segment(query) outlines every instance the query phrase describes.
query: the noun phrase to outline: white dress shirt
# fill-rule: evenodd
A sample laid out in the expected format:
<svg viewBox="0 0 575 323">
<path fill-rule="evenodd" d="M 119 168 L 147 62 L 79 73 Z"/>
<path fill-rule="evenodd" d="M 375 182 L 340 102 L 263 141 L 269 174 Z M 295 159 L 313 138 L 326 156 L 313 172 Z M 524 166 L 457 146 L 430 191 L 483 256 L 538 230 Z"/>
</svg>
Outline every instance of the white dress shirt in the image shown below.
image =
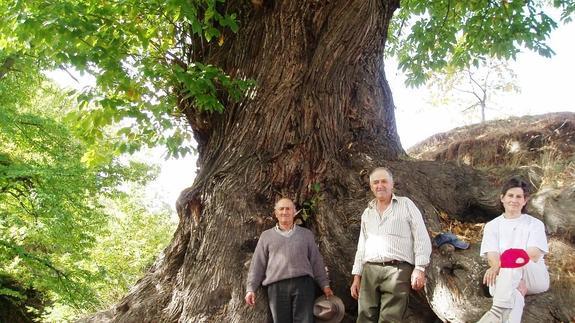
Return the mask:
<svg viewBox="0 0 575 323">
<path fill-rule="evenodd" d="M 354 275 L 361 275 L 363 266 L 367 262 L 382 262 L 394 260 L 405 261 L 418 267 L 424 267 L 429 264 L 431 251 L 431 242 L 420 211 L 413 202 L 408 198 L 393 195 L 391 202 L 387 209 L 380 215 L 377 210 L 377 200 L 372 200 L 364 211 L 361 218 L 361 228 L 352 273 Z"/>
</svg>

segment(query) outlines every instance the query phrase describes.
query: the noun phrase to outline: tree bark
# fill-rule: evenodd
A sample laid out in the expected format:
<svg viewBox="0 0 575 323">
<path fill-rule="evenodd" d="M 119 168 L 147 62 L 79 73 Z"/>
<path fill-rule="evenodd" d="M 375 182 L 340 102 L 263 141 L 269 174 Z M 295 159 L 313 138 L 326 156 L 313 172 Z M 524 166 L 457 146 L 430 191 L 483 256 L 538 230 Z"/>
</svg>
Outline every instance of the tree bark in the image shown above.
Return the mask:
<svg viewBox="0 0 575 323">
<path fill-rule="evenodd" d="M 240 29 L 238 34 L 225 34 L 223 46 L 207 46 L 199 55 L 205 61 L 221 67 L 233 76 L 256 79 L 258 85 L 246 100 L 239 103 L 228 102 L 225 114 L 197 114 L 186 101 L 182 105 L 198 142 L 198 174 L 192 186 L 182 192 L 177 204 L 180 223 L 170 244 L 155 264 L 123 300 L 112 309 L 94 316 L 88 321 L 145 322 L 265 322 L 267 314 L 267 302 L 260 288 L 254 310 L 244 304 L 245 282 L 249 263 L 260 233 L 273 225 L 272 208 L 275 201 L 282 196 L 293 198 L 299 208 L 306 207 L 310 214 L 304 225 L 313 230 L 329 270 L 334 292 L 344 300 L 347 312 L 345 320 L 351 322 L 357 310 L 356 302 L 349 296 L 350 274 L 359 231 L 360 216 L 370 198 L 368 172 L 376 166 L 388 165 L 394 174 L 398 194 L 410 196 L 422 210 L 430 230 L 441 231 L 438 215 L 443 212 L 478 221 L 493 217 L 497 209 L 488 179 L 470 168 L 441 163 L 408 161 L 396 132 L 393 98 L 384 73 L 383 53 L 390 19 L 399 5 L 399 0 L 297 1 L 252 1 L 253 5 L 230 2 L 229 9 L 239 13 Z M 432 286 L 428 286 L 428 294 L 414 295 L 418 308 L 410 313 L 410 322 L 433 322 L 435 318 L 428 301 Z M 437 282 L 441 274 L 431 274 Z M 320 192 L 312 189 L 319 184 Z"/>
</svg>

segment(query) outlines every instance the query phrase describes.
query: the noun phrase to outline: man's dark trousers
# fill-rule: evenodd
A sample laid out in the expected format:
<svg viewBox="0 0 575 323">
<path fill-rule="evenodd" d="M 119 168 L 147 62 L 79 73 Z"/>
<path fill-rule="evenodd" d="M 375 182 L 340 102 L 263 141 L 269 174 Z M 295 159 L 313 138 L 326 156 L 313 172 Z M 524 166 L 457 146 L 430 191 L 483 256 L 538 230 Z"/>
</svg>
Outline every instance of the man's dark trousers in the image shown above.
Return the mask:
<svg viewBox="0 0 575 323">
<path fill-rule="evenodd" d="M 315 284 L 313 279 L 309 276 L 303 276 L 282 280 L 271 284 L 267 286 L 267 290 L 270 309 L 274 323 L 314 323 L 313 307 L 315 296 Z"/>
</svg>

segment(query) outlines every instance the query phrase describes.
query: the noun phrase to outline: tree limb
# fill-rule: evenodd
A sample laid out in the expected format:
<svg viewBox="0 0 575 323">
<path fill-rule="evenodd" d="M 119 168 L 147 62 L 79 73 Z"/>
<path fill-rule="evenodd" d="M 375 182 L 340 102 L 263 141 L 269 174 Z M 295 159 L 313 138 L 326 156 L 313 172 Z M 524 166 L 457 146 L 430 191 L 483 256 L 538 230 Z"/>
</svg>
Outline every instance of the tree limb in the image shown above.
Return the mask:
<svg viewBox="0 0 575 323">
<path fill-rule="evenodd" d="M 449 0 L 447 4 L 447 8 L 445 16 L 442 23 L 442 27 L 444 27 L 446 23 L 449 16 L 449 14 L 451 10 L 451 0 Z"/>
<path fill-rule="evenodd" d="M 0 79 L 2 79 L 12 68 L 15 63 L 15 59 L 13 56 L 9 56 L 5 58 L 3 63 L 1 67 L 0 65 Z"/>
<path fill-rule="evenodd" d="M 40 263 L 45 266 L 54 271 L 59 277 L 63 277 L 68 279 L 68 275 L 64 272 L 56 267 L 47 259 L 42 258 L 31 253 L 27 252 L 21 247 L 4 240 L 0 240 L 0 245 L 12 250 L 20 256 L 33 260 Z"/>
<path fill-rule="evenodd" d="M 71 73 L 71 72 L 62 65 L 59 65 L 59 68 L 68 74 L 72 79 L 78 83 L 80 83 L 80 81 L 72 74 Z"/>
</svg>

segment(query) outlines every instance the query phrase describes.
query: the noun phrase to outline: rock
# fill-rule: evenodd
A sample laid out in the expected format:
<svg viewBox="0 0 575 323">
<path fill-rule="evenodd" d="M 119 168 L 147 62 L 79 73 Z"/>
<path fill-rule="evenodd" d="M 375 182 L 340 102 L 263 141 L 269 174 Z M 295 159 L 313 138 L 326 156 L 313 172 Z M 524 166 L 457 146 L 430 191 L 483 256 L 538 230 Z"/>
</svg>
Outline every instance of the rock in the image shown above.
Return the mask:
<svg viewBox="0 0 575 323">
<path fill-rule="evenodd" d="M 440 253 L 446 256 L 451 254 L 451 253 L 455 251 L 455 247 L 452 244 L 446 243 L 439 247 L 439 251 L 442 252 Z"/>
</svg>

